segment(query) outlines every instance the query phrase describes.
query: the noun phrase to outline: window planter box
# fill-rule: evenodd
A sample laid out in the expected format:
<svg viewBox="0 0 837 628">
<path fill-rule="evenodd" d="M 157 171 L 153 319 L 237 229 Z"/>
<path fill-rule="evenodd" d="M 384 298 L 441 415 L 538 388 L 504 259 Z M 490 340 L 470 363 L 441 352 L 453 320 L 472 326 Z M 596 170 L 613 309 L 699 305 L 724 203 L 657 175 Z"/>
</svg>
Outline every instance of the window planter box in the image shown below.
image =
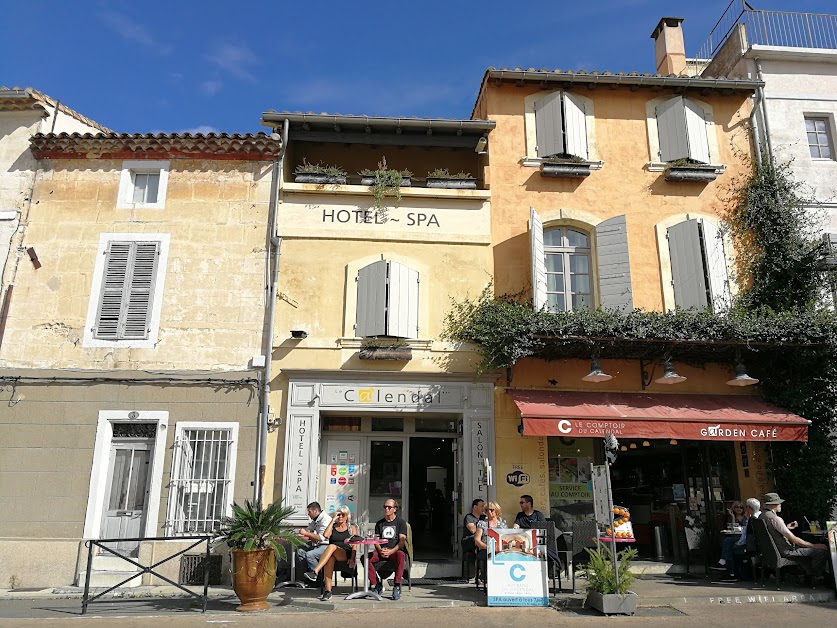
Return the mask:
<svg viewBox="0 0 837 628">
<path fill-rule="evenodd" d="M 607 615 L 616 614 L 634 615 L 637 608 L 637 594 L 630 592 L 626 594 L 602 594 L 595 591 L 588 591 L 585 605 L 590 608 L 597 610 Z"/>
<path fill-rule="evenodd" d="M 411 359 L 412 355 L 410 346 L 391 346 L 365 347 L 361 346 L 358 355 L 361 360 L 384 360 L 407 361 Z"/>
<path fill-rule="evenodd" d="M 331 176 L 323 174 L 307 173 L 302 173 L 300 174 L 295 174 L 294 182 L 299 183 L 326 184 L 345 185 L 347 180 L 345 176 Z"/>
<path fill-rule="evenodd" d="M 460 178 L 452 179 L 446 178 L 428 177 L 426 180 L 426 186 L 429 188 L 464 189 L 476 189 L 476 178 Z"/>
<path fill-rule="evenodd" d="M 676 182 L 707 182 L 715 180 L 717 177 L 716 169 L 713 167 L 686 165 L 688 166 L 670 166 L 665 169 L 665 180 Z"/>
<path fill-rule="evenodd" d="M 361 175 L 361 185 L 369 186 L 373 186 L 375 183 L 375 177 L 373 176 Z M 400 187 L 411 187 L 411 177 L 403 177 L 401 182 Z"/>
<path fill-rule="evenodd" d="M 541 164 L 541 175 L 549 177 L 558 177 L 581 178 L 589 176 L 591 171 L 591 165 L 587 163 L 565 162 L 545 162 Z"/>
</svg>

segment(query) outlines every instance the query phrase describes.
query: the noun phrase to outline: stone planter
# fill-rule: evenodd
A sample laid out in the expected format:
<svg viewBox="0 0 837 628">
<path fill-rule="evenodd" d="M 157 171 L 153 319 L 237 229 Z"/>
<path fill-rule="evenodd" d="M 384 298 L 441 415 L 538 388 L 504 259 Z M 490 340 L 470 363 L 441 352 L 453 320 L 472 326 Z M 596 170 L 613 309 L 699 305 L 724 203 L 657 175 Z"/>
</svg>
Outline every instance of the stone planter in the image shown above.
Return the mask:
<svg viewBox="0 0 837 628">
<path fill-rule="evenodd" d="M 359 358 L 362 360 L 385 360 L 408 361 L 412 358 L 411 347 L 407 346 L 393 346 L 389 347 L 383 346 L 381 347 L 361 347 L 359 351 Z"/>
<path fill-rule="evenodd" d="M 295 183 L 329 184 L 345 185 L 347 180 L 345 176 L 331 176 L 323 174 L 307 173 L 303 173 L 299 174 L 295 174 Z"/>
<path fill-rule="evenodd" d="M 361 175 L 361 185 L 370 186 L 374 185 L 375 181 L 375 177 L 373 176 Z M 411 177 L 403 177 L 401 182 L 400 187 L 411 187 Z"/>
<path fill-rule="evenodd" d="M 718 178 L 714 168 L 710 168 L 687 166 L 676 166 L 665 169 L 665 181 L 682 182 L 695 182 L 699 183 L 712 181 Z"/>
<path fill-rule="evenodd" d="M 559 177 L 580 178 L 589 176 L 591 171 L 590 164 L 578 163 L 541 163 L 541 175 L 551 177 Z"/>
<path fill-rule="evenodd" d="M 637 595 L 630 591 L 626 594 L 602 594 L 595 591 L 588 591 L 585 605 L 590 608 L 597 610 L 607 615 L 612 614 L 617 614 L 634 615 L 637 608 Z"/>
<path fill-rule="evenodd" d="M 476 189 L 476 178 L 462 178 L 452 179 L 448 178 L 428 177 L 426 180 L 426 186 L 429 188 L 464 189 Z"/>
</svg>

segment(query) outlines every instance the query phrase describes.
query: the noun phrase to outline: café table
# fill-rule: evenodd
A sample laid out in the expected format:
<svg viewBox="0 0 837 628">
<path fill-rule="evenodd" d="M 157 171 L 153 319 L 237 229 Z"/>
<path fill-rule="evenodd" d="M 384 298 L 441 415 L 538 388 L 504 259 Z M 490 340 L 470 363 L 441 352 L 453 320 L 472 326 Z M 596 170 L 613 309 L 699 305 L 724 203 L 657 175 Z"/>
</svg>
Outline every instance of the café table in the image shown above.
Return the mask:
<svg viewBox="0 0 837 628">
<path fill-rule="evenodd" d="M 383 598 L 377 593 L 369 589 L 369 578 L 368 573 L 371 550 L 373 546 L 382 542 L 381 538 L 367 538 L 357 541 L 346 541 L 350 545 L 357 546 L 362 549 L 363 555 L 365 560 L 361 561 L 364 572 L 364 586 L 363 590 L 351 594 L 346 597 L 347 600 L 370 598 L 374 599 L 378 601 L 383 601 Z"/>
<path fill-rule="evenodd" d="M 817 530 L 816 532 L 812 532 L 809 530 L 794 530 L 793 532 L 798 536 L 804 540 L 814 543 L 828 544 L 827 531 L 825 530 Z"/>
<path fill-rule="evenodd" d="M 728 529 L 723 529 L 719 531 L 722 536 L 740 536 L 743 532 L 743 528 L 739 527 L 740 528 Z"/>
</svg>

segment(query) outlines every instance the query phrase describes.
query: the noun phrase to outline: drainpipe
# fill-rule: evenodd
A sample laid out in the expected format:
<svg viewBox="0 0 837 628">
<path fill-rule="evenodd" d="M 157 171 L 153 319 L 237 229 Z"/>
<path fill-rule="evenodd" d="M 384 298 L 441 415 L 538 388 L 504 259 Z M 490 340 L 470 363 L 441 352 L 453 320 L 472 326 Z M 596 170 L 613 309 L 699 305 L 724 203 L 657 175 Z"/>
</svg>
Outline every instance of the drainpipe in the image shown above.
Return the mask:
<svg viewBox="0 0 837 628">
<path fill-rule="evenodd" d="M 763 101 L 763 93 L 760 87 L 758 88 L 755 94 L 753 107 L 749 118 L 752 130 L 753 130 L 753 139 L 754 143 L 756 160 L 759 166 L 762 164 L 761 153 L 761 141 L 757 115 L 761 109 Z"/>
<path fill-rule="evenodd" d="M 757 90 L 761 108 L 762 116 L 764 123 L 764 136 L 768 152 L 768 156 L 772 163 L 774 159 L 769 122 L 764 94 L 764 89 L 761 85 Z M 757 72 L 757 77 L 759 81 L 764 82 L 760 59 L 756 56 L 755 60 Z"/>
<path fill-rule="evenodd" d="M 263 504 L 266 467 L 269 403 L 274 330 L 282 238 L 277 235 L 279 197 L 281 192 L 281 178 L 283 170 L 283 161 L 287 145 L 289 126 L 289 121 L 285 119 L 282 136 L 282 142 L 279 155 L 273 163 L 270 204 L 269 209 L 269 227 L 268 268 L 271 275 L 267 300 L 267 323 L 264 346 L 265 362 L 263 377 L 261 412 L 258 429 L 257 479 L 254 483 L 254 499 Z"/>
</svg>

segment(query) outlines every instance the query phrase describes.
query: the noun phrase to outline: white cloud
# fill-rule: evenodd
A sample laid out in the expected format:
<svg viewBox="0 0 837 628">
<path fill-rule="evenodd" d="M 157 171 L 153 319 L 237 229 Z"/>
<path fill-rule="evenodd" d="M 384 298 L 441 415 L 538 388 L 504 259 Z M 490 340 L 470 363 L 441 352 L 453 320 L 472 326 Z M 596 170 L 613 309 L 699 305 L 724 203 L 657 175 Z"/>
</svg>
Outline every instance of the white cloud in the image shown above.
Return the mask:
<svg viewBox="0 0 837 628">
<path fill-rule="evenodd" d="M 159 55 L 168 55 L 172 50 L 172 46 L 158 42 L 144 25 L 125 14 L 113 11 L 100 12 L 98 18 L 101 20 L 124 39 L 127 43 L 137 44 Z"/>
<path fill-rule="evenodd" d="M 223 86 L 223 82 L 219 80 L 208 80 L 201 83 L 201 89 L 205 94 L 209 96 L 213 96 L 221 90 Z"/>
<path fill-rule="evenodd" d="M 214 133 L 216 134 L 221 133 L 219 129 L 213 126 L 207 125 L 200 125 L 195 127 L 181 130 L 177 133 L 204 134 Z"/>
<path fill-rule="evenodd" d="M 252 73 L 249 68 L 258 63 L 258 59 L 255 54 L 248 46 L 228 43 L 224 43 L 217 46 L 211 53 L 207 55 L 207 59 L 223 71 L 241 80 L 251 81 L 255 81 L 255 77 Z"/>
</svg>

